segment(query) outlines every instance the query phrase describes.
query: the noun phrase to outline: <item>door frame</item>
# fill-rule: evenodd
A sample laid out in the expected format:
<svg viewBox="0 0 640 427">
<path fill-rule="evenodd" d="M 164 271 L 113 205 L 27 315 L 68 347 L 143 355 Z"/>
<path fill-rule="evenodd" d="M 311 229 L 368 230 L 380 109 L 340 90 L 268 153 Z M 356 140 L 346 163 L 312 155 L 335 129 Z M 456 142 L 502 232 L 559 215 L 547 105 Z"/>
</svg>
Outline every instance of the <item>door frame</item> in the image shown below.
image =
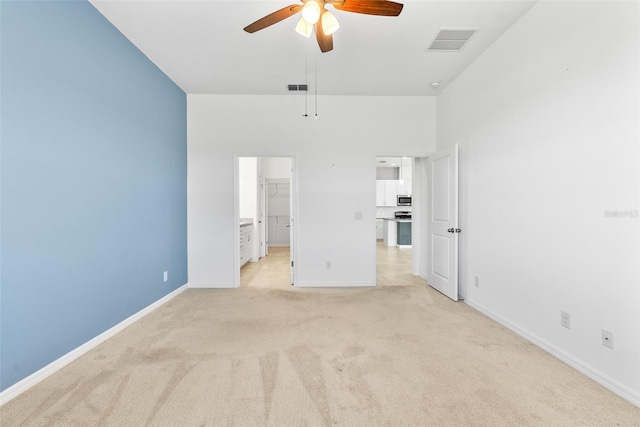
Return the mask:
<svg viewBox="0 0 640 427">
<path fill-rule="evenodd" d="M 378 157 L 408 157 L 412 159 L 412 250 L 411 272 L 414 276 L 418 276 L 426 279 L 427 265 L 422 261 L 426 259 L 427 246 L 426 235 L 419 230 L 426 230 L 428 225 L 426 217 L 419 206 L 426 206 L 428 199 L 423 200 L 423 194 L 428 188 L 428 176 L 424 177 L 417 172 L 416 167 L 416 159 L 427 162 L 428 157 L 433 153 L 427 153 L 411 154 L 406 152 L 401 154 L 384 152 L 385 153 L 375 153 L 372 160 L 373 168 L 373 216 L 374 220 L 373 235 L 373 258 L 374 256 L 373 274 L 374 282 L 377 286 L 377 250 L 376 227 L 375 220 L 377 216 L 376 195 L 375 187 L 377 160 Z M 414 198 L 418 191 L 420 194 L 415 200 Z M 419 215 L 414 217 L 413 212 L 417 212 Z M 417 199 L 418 206 L 414 203 Z"/>
<path fill-rule="evenodd" d="M 258 176 L 258 212 L 263 214 L 262 221 L 258 217 L 258 242 L 264 246 L 259 247 L 258 260 L 268 255 L 268 248 L 267 243 L 268 237 L 266 213 L 268 210 L 268 202 L 266 198 L 266 180 L 263 175 L 262 177 Z"/>
<path fill-rule="evenodd" d="M 293 226 L 293 221 L 298 219 L 298 174 L 296 153 L 288 152 L 284 153 L 262 152 L 260 153 L 245 152 L 241 153 L 233 153 L 233 216 L 235 225 L 239 225 L 239 158 L 244 157 L 267 158 L 291 158 L 290 189 L 291 210 L 290 208 L 291 222 L 290 256 L 293 265 L 290 266 L 290 275 L 292 280 L 297 277 L 297 262 L 294 261 L 298 259 L 298 233 L 297 226 Z M 234 270 L 233 279 L 233 288 L 240 288 L 240 246 L 239 242 L 240 238 L 240 227 L 236 226 L 233 231 L 234 235 L 233 248 L 234 254 L 233 266 Z"/>
<path fill-rule="evenodd" d="M 287 179 L 281 178 L 265 178 L 265 195 L 266 205 L 265 214 L 266 233 L 267 237 L 266 241 L 268 242 L 268 211 L 269 213 L 268 206 L 268 202 L 269 194 L 268 196 L 269 185 L 274 184 L 286 184 L 290 187 L 289 189 L 291 194 L 291 181 L 288 177 Z M 291 206 L 289 206 L 289 217 L 291 217 L 291 210 L 292 212 Z M 289 205 L 291 205 L 291 200 L 289 200 Z"/>
<path fill-rule="evenodd" d="M 428 219 L 427 215 L 428 211 L 429 192 L 429 176 L 425 169 L 428 168 L 428 156 L 417 156 L 413 158 L 412 169 L 413 188 L 412 201 L 412 242 L 416 242 L 412 245 L 412 274 L 426 280 L 426 274 L 428 270 Z"/>
</svg>

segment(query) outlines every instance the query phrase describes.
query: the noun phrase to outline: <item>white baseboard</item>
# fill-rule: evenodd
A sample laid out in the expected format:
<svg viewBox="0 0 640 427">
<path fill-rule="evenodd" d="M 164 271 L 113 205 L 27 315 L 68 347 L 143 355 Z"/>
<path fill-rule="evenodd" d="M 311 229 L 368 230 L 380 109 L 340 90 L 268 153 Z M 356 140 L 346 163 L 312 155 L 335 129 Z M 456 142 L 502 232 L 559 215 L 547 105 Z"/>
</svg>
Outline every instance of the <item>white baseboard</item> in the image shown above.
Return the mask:
<svg viewBox="0 0 640 427">
<path fill-rule="evenodd" d="M 188 288 L 185 284 L 153 303 L 104 332 L 83 344 L 8 388 L 0 393 L 0 406 L 3 405 L 54 373 L 115 335 L 135 322 L 164 304 Z"/>
<path fill-rule="evenodd" d="M 619 382 L 562 350 L 544 340 L 513 324 L 480 305 L 465 299 L 464 303 L 477 310 L 493 320 L 499 323 L 518 335 L 527 340 L 601 385 L 607 389 L 628 401 L 636 406 L 640 407 L 640 393 Z"/>
<path fill-rule="evenodd" d="M 359 287 L 374 287 L 376 283 L 368 282 L 299 282 L 295 284 L 296 287 L 305 288 L 333 288 L 340 287 L 338 288 Z"/>
<path fill-rule="evenodd" d="M 186 285 L 188 288 L 199 289 L 218 289 L 237 288 L 231 283 L 189 283 Z"/>
</svg>

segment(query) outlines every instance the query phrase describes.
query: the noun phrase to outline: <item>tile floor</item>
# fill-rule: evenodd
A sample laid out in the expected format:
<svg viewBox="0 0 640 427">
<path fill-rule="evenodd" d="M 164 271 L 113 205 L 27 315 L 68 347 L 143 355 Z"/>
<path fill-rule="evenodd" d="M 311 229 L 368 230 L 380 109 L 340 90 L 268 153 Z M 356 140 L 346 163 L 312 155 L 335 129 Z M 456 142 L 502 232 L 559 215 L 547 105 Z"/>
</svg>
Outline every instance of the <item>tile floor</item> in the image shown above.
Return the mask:
<svg viewBox="0 0 640 427">
<path fill-rule="evenodd" d="M 289 247 L 270 247 L 268 256 L 262 258 L 257 262 L 250 262 L 244 265 L 241 270 L 241 287 L 277 288 L 284 289 L 290 288 L 289 269 Z M 377 241 L 377 286 L 393 286 L 426 285 L 426 280 L 411 274 L 411 249 L 384 246 L 381 241 Z"/>
<path fill-rule="evenodd" d="M 258 262 L 248 262 L 241 268 L 240 275 L 240 279 L 241 287 L 255 287 L 277 289 L 286 289 L 291 287 L 290 276 L 290 258 L 289 247 L 269 247 L 269 255 L 260 259 Z"/>
</svg>

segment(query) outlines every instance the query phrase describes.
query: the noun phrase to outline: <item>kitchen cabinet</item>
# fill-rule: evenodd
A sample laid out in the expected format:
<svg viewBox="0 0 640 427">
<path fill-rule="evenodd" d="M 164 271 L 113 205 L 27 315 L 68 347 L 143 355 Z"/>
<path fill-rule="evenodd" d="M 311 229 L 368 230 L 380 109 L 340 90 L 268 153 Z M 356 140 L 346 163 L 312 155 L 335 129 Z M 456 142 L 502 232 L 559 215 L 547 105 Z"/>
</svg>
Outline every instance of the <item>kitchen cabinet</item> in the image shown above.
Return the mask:
<svg viewBox="0 0 640 427">
<path fill-rule="evenodd" d="M 398 180 L 376 180 L 376 206 L 397 206 L 398 186 Z"/>
<path fill-rule="evenodd" d="M 409 180 L 400 180 L 402 181 L 398 181 L 398 186 L 397 194 L 400 195 L 411 195 L 412 193 L 412 188 L 411 181 Z"/>
<path fill-rule="evenodd" d="M 412 158 L 403 158 L 399 176 L 400 178 L 398 182 L 398 195 L 412 195 Z"/>
<path fill-rule="evenodd" d="M 253 228 L 254 228 L 252 224 L 240 225 L 240 265 L 241 267 L 252 258 L 253 254 Z"/>
<path fill-rule="evenodd" d="M 383 236 L 383 244 L 386 246 L 411 247 L 412 243 L 411 239 L 412 237 L 412 223 L 411 219 L 384 219 Z"/>
<path fill-rule="evenodd" d="M 398 181 L 392 180 L 385 180 L 385 199 L 386 203 L 385 206 L 397 206 L 398 186 Z"/>
<path fill-rule="evenodd" d="M 385 181 L 383 180 L 377 180 L 376 183 L 376 206 L 385 206 Z"/>
<path fill-rule="evenodd" d="M 397 221 L 397 243 L 399 247 L 411 247 L 412 243 L 412 221 Z"/>
<path fill-rule="evenodd" d="M 383 242 L 384 246 L 397 246 L 397 221 L 385 219 L 383 229 Z"/>
<path fill-rule="evenodd" d="M 384 234 L 384 220 L 382 219 L 376 219 L 376 240 L 383 240 Z"/>
</svg>

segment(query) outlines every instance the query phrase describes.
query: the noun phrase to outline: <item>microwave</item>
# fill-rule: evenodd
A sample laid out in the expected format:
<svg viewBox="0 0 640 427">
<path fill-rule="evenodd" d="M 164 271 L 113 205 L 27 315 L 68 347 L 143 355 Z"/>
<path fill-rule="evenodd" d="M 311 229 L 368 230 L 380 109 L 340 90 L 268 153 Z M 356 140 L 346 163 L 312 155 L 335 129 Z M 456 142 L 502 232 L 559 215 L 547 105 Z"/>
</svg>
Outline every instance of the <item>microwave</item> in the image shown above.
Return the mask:
<svg viewBox="0 0 640 427">
<path fill-rule="evenodd" d="M 397 198 L 397 206 L 411 206 L 412 204 L 412 197 L 409 195 L 398 195 Z"/>
</svg>

